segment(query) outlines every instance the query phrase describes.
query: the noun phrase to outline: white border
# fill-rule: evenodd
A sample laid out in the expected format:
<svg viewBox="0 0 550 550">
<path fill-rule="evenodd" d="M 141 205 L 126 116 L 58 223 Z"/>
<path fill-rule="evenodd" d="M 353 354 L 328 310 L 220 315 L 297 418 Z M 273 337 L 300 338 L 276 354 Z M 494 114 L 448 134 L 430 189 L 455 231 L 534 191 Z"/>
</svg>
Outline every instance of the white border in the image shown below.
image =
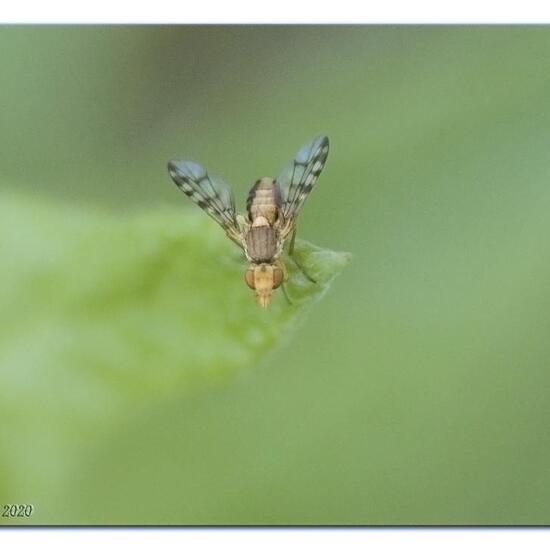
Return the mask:
<svg viewBox="0 0 550 550">
<path fill-rule="evenodd" d="M 550 3 L 531 0 L 518 2 L 467 0 L 453 4 L 448 2 L 392 0 L 379 1 L 341 0 L 337 2 L 282 0 L 267 2 L 238 0 L 224 1 L 203 0 L 199 2 L 160 0 L 148 4 L 135 2 L 98 0 L 88 5 L 82 2 L 54 0 L 21 0 L 14 2 L 4 0 L 0 12 L 0 23 L 83 23 L 87 24 L 124 23 L 168 24 L 185 23 L 230 23 L 263 24 L 328 23 L 362 24 L 445 23 L 451 24 L 474 23 L 550 23 Z M 340 547 L 352 550 L 358 549 L 399 548 L 431 550 L 456 550 L 497 547 L 501 550 L 523 546 L 536 550 L 549 547 L 550 531 L 546 529 L 512 530 L 487 529 L 352 529 L 348 530 L 326 529 L 156 529 L 119 529 L 0 529 L 0 547 L 17 549 L 22 543 L 45 549 L 65 549 L 94 550 L 98 547 L 127 547 L 137 550 L 154 547 L 171 548 L 242 550 L 262 548 L 262 550 L 322 549 Z"/>
<path fill-rule="evenodd" d="M 153 2 L 141 2 L 126 0 L 98 0 L 87 2 L 78 2 L 66 0 L 2 0 L 0 12 L 0 22 L 7 23 L 153 23 L 157 24 L 196 23 L 249 23 L 323 23 L 357 24 L 364 23 L 428 23 L 432 24 L 441 23 L 550 23 L 550 2 L 542 0 L 502 1 L 484 0 L 440 1 L 430 0 L 337 0 L 272 0 L 265 2 L 258 0 L 157 0 Z"/>
<path fill-rule="evenodd" d="M 212 549 L 235 550 L 319 550 L 341 548 L 348 550 L 399 548 L 410 550 L 458 550 L 482 548 L 515 549 L 524 547 L 530 550 L 547 549 L 550 541 L 550 531 L 546 529 L 486 529 L 344 529 L 149 529 L 26 529 L 0 530 L 0 545 L 5 548 L 31 547 L 47 550 L 95 550 L 99 548 L 129 548 L 136 550 L 155 548 L 166 550 L 208 550 Z"/>
</svg>

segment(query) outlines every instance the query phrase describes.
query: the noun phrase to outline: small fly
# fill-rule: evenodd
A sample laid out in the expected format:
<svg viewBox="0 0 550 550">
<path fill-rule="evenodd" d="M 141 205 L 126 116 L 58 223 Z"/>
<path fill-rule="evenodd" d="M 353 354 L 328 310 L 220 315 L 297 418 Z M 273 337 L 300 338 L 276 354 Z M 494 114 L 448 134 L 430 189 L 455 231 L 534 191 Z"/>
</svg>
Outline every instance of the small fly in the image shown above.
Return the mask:
<svg viewBox="0 0 550 550">
<path fill-rule="evenodd" d="M 306 199 L 313 188 L 325 164 L 329 149 L 329 138 L 321 135 L 299 149 L 294 158 L 277 179 L 262 177 L 256 181 L 249 192 L 246 206 L 247 216 L 236 213 L 234 196 L 230 187 L 221 179 L 208 173 L 206 169 L 194 162 L 174 160 L 168 163 L 168 170 L 175 183 L 191 200 L 197 204 L 223 228 L 229 238 L 242 248 L 249 263 L 245 276 L 246 283 L 255 292 L 257 304 L 265 308 L 271 302 L 272 292 L 288 280 L 288 272 L 281 258 L 286 241 L 290 237 L 289 255 L 293 253 L 297 217 Z"/>
</svg>

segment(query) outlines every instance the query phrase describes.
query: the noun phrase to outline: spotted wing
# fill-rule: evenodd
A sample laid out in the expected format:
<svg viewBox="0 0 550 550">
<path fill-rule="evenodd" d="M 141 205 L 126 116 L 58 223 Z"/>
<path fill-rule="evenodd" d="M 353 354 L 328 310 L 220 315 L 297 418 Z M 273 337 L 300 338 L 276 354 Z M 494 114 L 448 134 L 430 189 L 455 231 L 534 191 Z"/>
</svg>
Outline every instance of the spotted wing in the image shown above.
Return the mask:
<svg viewBox="0 0 550 550">
<path fill-rule="evenodd" d="M 168 168 L 170 175 L 178 187 L 194 202 L 199 206 L 221 226 L 233 241 L 242 246 L 239 236 L 239 230 L 236 217 L 234 196 L 230 187 L 221 178 L 209 175 L 206 169 L 194 162 L 173 160 L 168 163 Z"/>
<path fill-rule="evenodd" d="M 300 148 L 292 162 L 288 165 L 276 181 L 279 185 L 282 193 L 283 199 L 281 210 L 283 215 L 284 223 L 282 233 L 285 237 L 293 228 L 297 217 L 305 201 L 315 184 L 324 166 L 328 155 L 329 145 L 328 136 L 319 136 L 309 143 Z"/>
</svg>

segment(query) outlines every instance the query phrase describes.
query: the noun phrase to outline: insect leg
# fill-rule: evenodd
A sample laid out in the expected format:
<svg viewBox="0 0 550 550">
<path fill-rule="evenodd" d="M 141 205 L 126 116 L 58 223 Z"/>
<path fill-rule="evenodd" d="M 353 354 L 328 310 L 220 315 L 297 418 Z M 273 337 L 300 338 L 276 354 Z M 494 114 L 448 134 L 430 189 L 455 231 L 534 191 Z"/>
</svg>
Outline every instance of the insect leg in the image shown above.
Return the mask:
<svg viewBox="0 0 550 550">
<path fill-rule="evenodd" d="M 228 229 L 227 231 L 226 229 L 226 235 L 236 244 L 240 247 L 243 248 L 243 244 L 240 238 L 239 239 L 239 234 L 237 233 L 232 229 Z"/>
<path fill-rule="evenodd" d="M 297 260 L 294 254 L 294 248 L 296 231 L 298 230 L 294 227 L 291 238 L 289 246 L 289 257 L 291 257 L 294 263 L 309 281 L 316 284 L 318 282 L 311 277 L 303 267 Z"/>
<path fill-rule="evenodd" d="M 297 229 L 294 227 L 291 238 L 289 246 L 289 255 L 292 256 L 294 251 L 295 238 Z"/>
</svg>

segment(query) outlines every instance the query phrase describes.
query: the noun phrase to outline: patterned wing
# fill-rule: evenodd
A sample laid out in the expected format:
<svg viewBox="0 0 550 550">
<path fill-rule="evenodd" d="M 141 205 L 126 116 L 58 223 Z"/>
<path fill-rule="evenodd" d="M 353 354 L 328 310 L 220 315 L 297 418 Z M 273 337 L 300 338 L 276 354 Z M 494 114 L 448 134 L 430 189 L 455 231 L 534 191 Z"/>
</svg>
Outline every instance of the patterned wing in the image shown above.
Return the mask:
<svg viewBox="0 0 550 550">
<path fill-rule="evenodd" d="M 316 182 L 324 166 L 328 155 L 329 145 L 328 136 L 319 136 L 309 143 L 300 148 L 292 162 L 288 165 L 276 181 L 280 186 L 283 197 L 282 211 L 285 222 L 282 232 L 285 237 L 293 227 L 296 219 L 303 204 Z"/>
<path fill-rule="evenodd" d="M 239 235 L 239 228 L 236 220 L 235 203 L 233 194 L 230 187 L 220 178 L 208 174 L 207 170 L 197 163 L 190 161 L 181 161 L 173 160 L 168 163 L 168 168 L 170 175 L 178 187 L 194 202 L 216 221 L 237 244 L 242 245 Z"/>
</svg>

